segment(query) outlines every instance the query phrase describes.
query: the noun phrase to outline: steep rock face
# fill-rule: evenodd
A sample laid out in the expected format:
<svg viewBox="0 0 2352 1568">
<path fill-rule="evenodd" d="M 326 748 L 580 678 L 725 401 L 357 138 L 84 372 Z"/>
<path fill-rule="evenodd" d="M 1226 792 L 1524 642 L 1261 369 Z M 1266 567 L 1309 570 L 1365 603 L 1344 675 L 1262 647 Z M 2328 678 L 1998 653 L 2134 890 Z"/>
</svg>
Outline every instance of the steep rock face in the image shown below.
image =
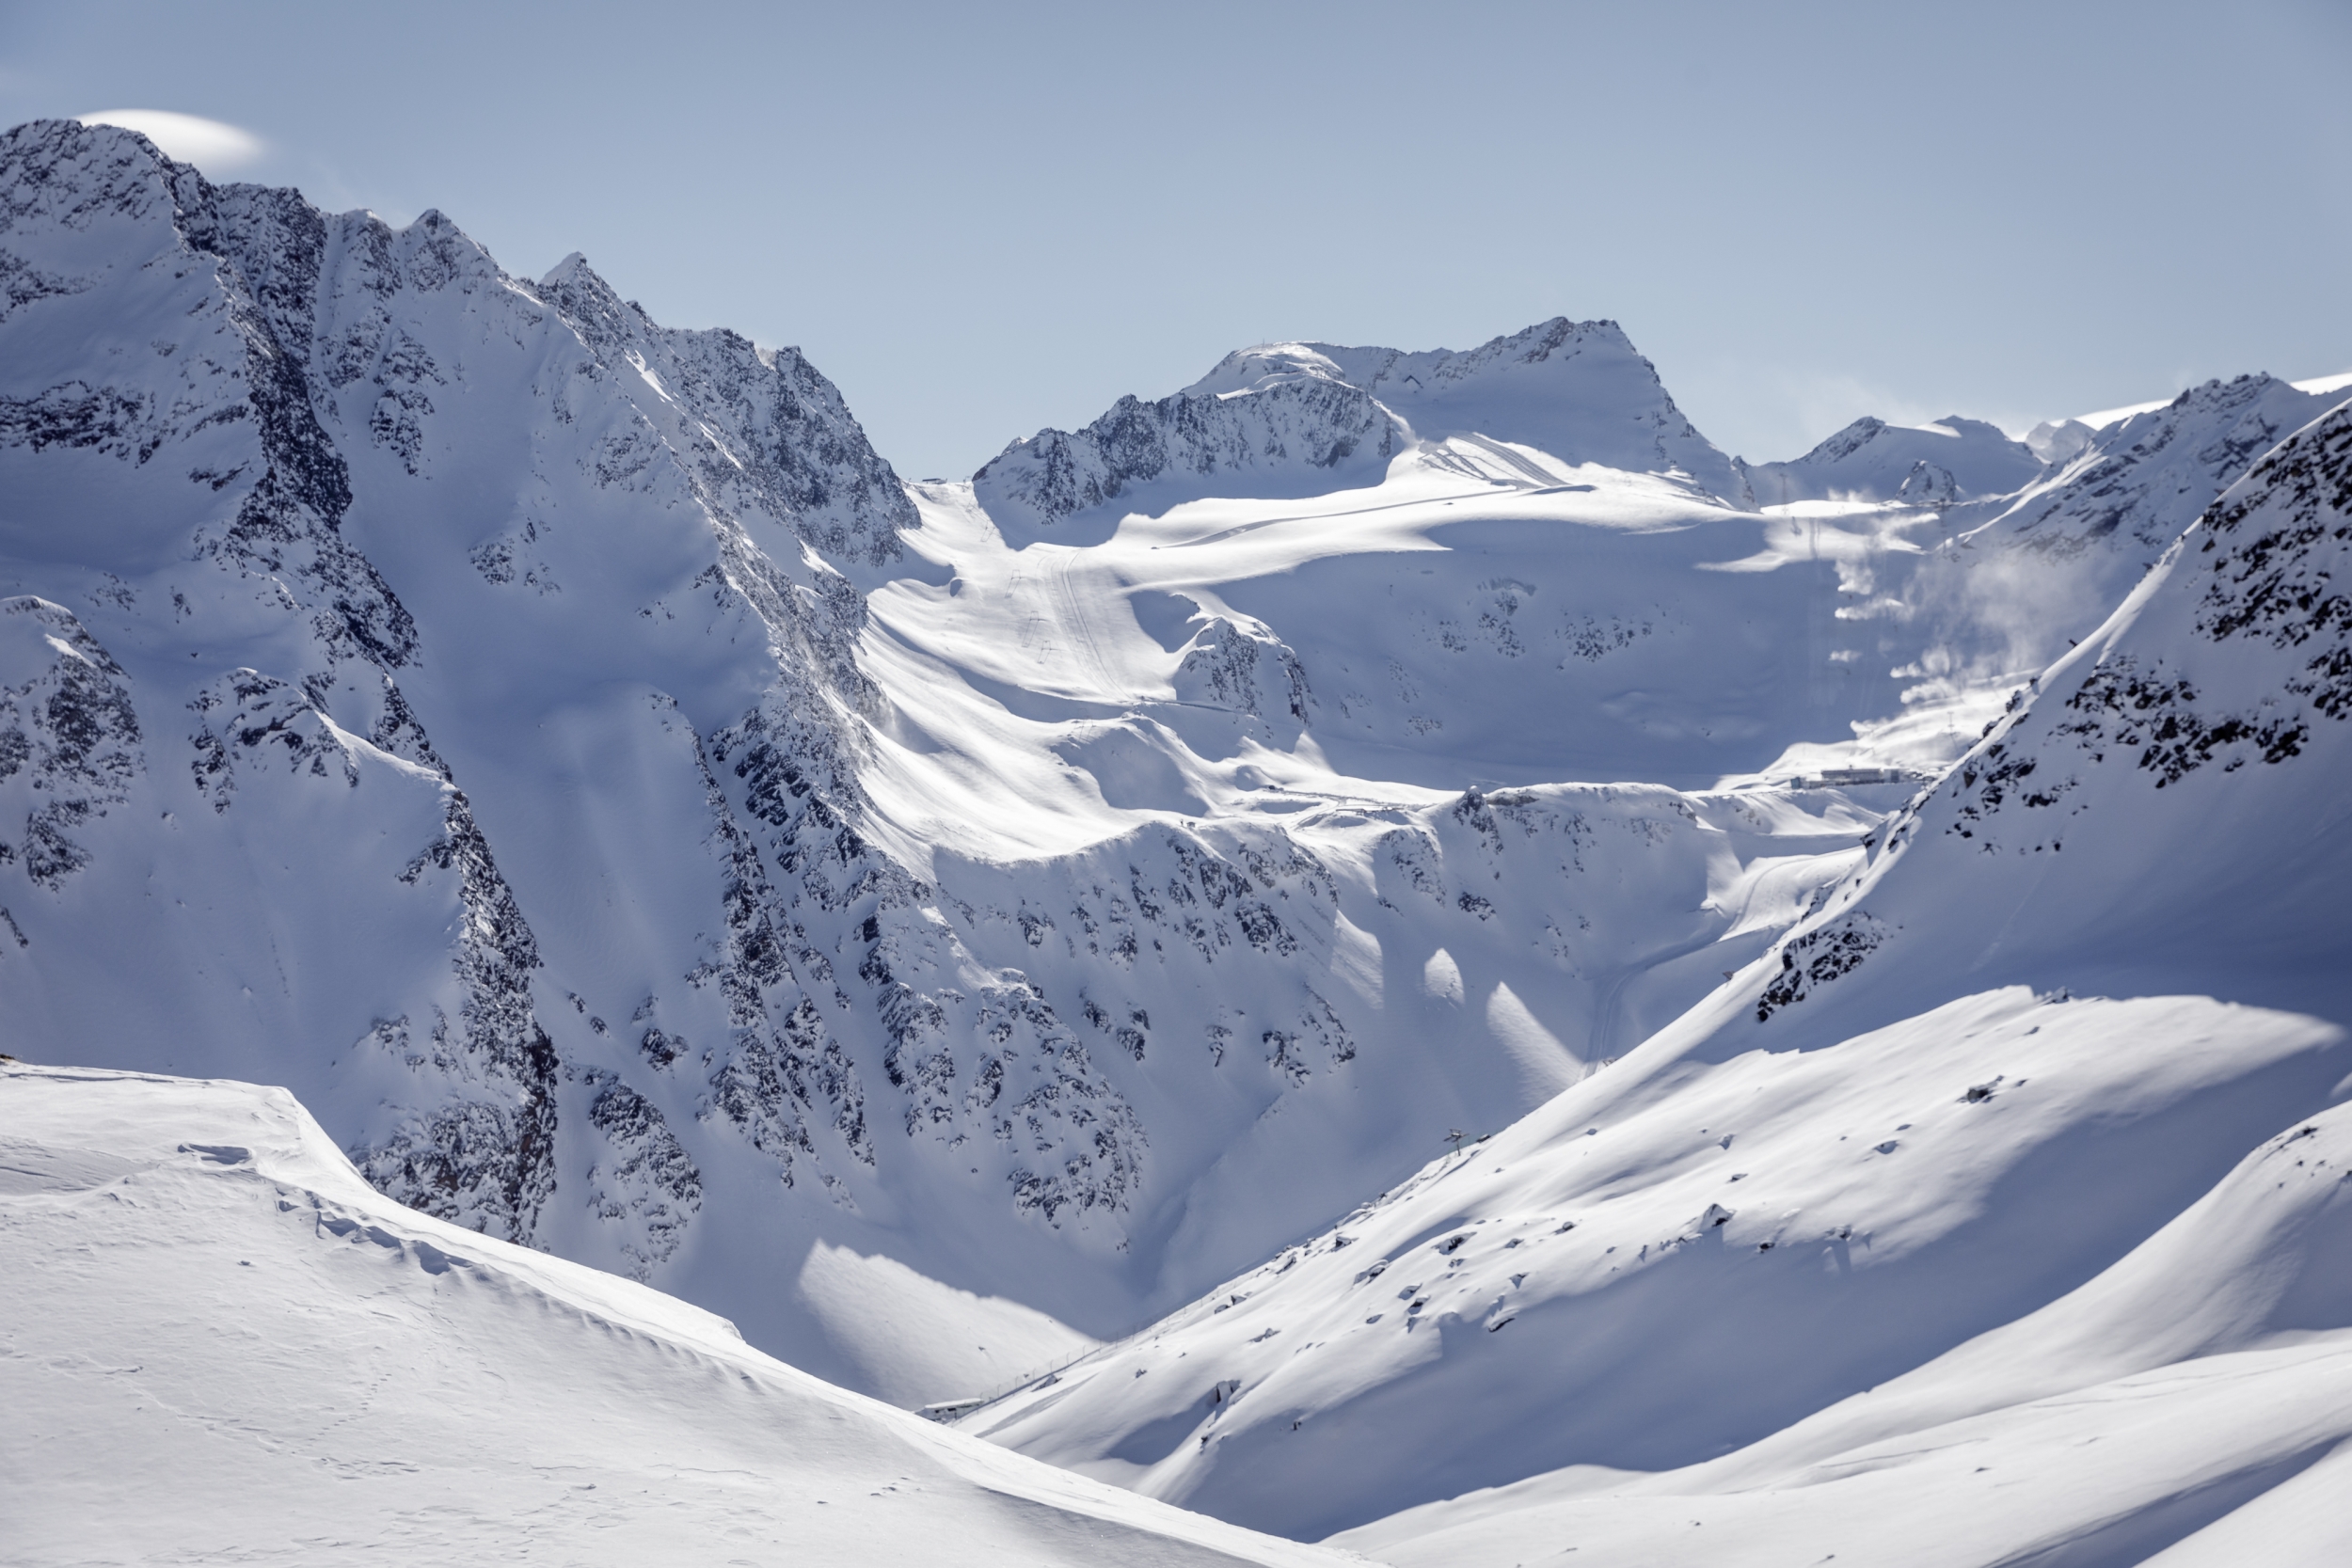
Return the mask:
<svg viewBox="0 0 2352 1568">
<path fill-rule="evenodd" d="M 1924 473 L 1906 477 L 1892 499 L 1933 509 L 1918 517 L 1915 550 L 1882 555 L 1846 573 L 1855 594 L 1837 613 L 1852 625 L 1855 643 L 1883 656 L 1898 677 L 1917 682 L 1911 692 L 1931 698 L 1967 688 L 1997 692 L 2059 658 L 2119 606 L 2180 533 L 2265 451 L 2327 408 L 2326 401 L 2265 375 L 2195 387 L 2167 405 L 2093 431 L 2082 430 L 2083 444 L 2008 494 L 1990 494 Z"/>
<path fill-rule="evenodd" d="M 728 330 L 693 332 L 658 327 L 635 304 L 623 301 L 575 253 L 537 285 L 604 362 L 622 375 L 633 370 L 658 400 L 640 403 L 706 486 L 725 498 L 730 510 L 782 522 L 835 561 L 879 566 L 901 558 L 898 531 L 914 526 L 914 512 L 891 467 L 873 450 L 837 391 L 795 348 L 761 349 Z"/>
<path fill-rule="evenodd" d="M 413 618 L 341 528 L 352 501 L 348 473 L 310 403 L 306 292 L 316 276 L 323 226 L 288 194 L 216 189 L 128 135 L 52 124 L 18 128 L 0 149 L 0 242 L 20 282 L 0 328 L 8 341 L 5 461 L 11 493 L 4 547 L 19 584 L 39 580 L 83 602 L 80 612 L 28 595 L 8 600 L 9 621 L 42 635 L 14 645 L 24 783 L 43 800 L 26 817 L 17 911 L 19 1043 L 43 1045 L 119 1006 L 170 1018 L 174 974 L 143 997 L 94 995 L 76 969 L 142 949 L 119 890 L 126 877 L 179 892 L 215 892 L 263 933 L 287 912 L 225 871 L 254 816 L 324 813 L 375 842 L 391 925 L 418 945 L 351 1002 L 334 1045 L 382 1048 L 408 1078 L 350 1124 L 357 1152 L 414 1200 L 512 1237 L 527 1238 L 553 1184 L 553 1058 L 530 1000 L 532 943 L 501 876 L 392 679 L 417 654 Z M 262 1032 L 304 1037 L 318 1009 L 294 994 L 285 951 L 306 938 L 291 931 L 276 945 L 282 1007 Z M 259 653 L 284 676 L 232 666 L 222 642 Z M 179 1022 L 190 1046 L 231 1022 L 218 1017 Z M 153 843 L 158 816 L 167 839 L 203 838 L 183 855 Z M 456 938 L 423 934 L 461 910 Z M 349 933 L 346 920 L 306 934 L 311 942 Z M 99 525 L 80 531 L 63 519 L 87 511 Z"/>
<path fill-rule="evenodd" d="M 1947 924 L 1954 885 L 1983 888 L 1982 927 L 2004 931 L 1997 951 L 2051 954 L 2081 949 L 2080 925 L 2138 965 L 2162 951 L 2181 979 L 2248 964 L 2286 977 L 2330 948 L 2329 921 L 2311 918 L 2344 868 L 2333 824 L 2344 816 L 2328 779 L 2352 739 L 2345 598 L 2333 586 L 2352 562 L 2352 405 L 2332 411 L 2279 444 L 2206 509 L 2098 632 L 2034 681 L 1944 782 L 1892 823 L 1870 866 L 1836 903 L 1904 930 L 1885 944 L 1890 955 L 1951 940 L 1923 933 Z M 2241 908 L 2230 920 L 2209 928 L 2188 910 Z M 2069 890 L 2063 905 L 2030 889 L 2054 878 Z"/>
<path fill-rule="evenodd" d="M 84 823 L 129 801 L 133 784 L 146 771 L 139 728 L 121 670 L 65 608 L 27 595 L 0 601 L 0 636 L 7 639 L 0 683 L 0 787 L 7 791 L 0 816 L 12 842 L 0 839 L 0 864 L 17 863 L 33 886 L 54 891 L 89 861 L 89 851 L 73 834 Z M 10 922 L 19 946 L 25 942 Z"/>
<path fill-rule="evenodd" d="M 1261 625 L 1244 627 L 1227 617 L 1211 615 L 1185 646 L 1172 683 L 1178 701 L 1227 708 L 1254 717 L 1306 725 L 1315 700 L 1295 651 Z"/>
<path fill-rule="evenodd" d="M 586 629 L 552 607 L 574 604 L 624 633 L 586 679 L 663 673 L 706 712 L 785 736 L 803 797 L 850 792 L 845 720 L 873 699 L 850 657 L 864 601 L 811 547 L 886 561 L 906 499 L 830 389 L 803 362 L 726 340 L 602 332 L 611 370 L 565 319 L 435 213 L 397 234 L 368 215 L 323 216 L 291 192 L 215 186 L 124 133 L 35 124 L 8 137 L 10 385 L 10 575 L 81 601 L 95 627 L 31 596 L 14 601 L 74 655 L 15 673 L 11 691 L 41 705 L 24 749 L 42 795 L 20 869 L 52 899 L 16 899 L 28 982 L 10 1038 L 34 1054 L 101 1037 L 124 1060 L 184 1061 L 294 1081 L 326 1110 L 373 1180 L 405 1200 L 501 1234 L 642 1259 L 675 1249 L 694 1184 L 652 1101 L 625 1102 L 611 1067 L 573 1121 L 549 995 L 577 1003 L 569 1026 L 599 1045 L 577 985 L 551 984 L 550 965 L 578 972 L 580 930 L 543 942 L 457 777 L 488 781 L 500 814 L 524 806 L 498 776 Z M 768 1071 L 813 1018 L 754 890 L 767 886 L 694 734 L 664 725 L 676 702 L 657 694 L 608 753 L 684 775 L 689 847 L 698 819 L 727 852 L 707 861 L 713 941 L 683 973 L 725 993 L 730 1049 L 706 1065 L 729 1121 L 802 1127 L 809 1095 Z M 137 930 L 111 892 L 64 887 L 57 868 L 97 863 L 174 892 L 173 911 L 214 911 L 193 958 L 123 995 L 81 974 L 117 949 L 172 952 L 190 939 Z M 310 862 L 384 841 L 386 864 L 311 894 L 326 918 L 288 921 L 305 903 L 237 868 L 256 854 Z M 664 1173 L 599 1192 L 600 1227 L 543 1212 L 558 1185 L 557 1136 L 593 1149 L 580 1165 Z M 673 407 L 643 370 L 646 351 L 700 397 L 695 420 L 649 420 L 619 389 L 624 372 L 656 410 Z M 857 1072 L 821 1032 L 806 1049 L 837 1117 L 857 1127 Z M 53 687 L 118 733 L 110 752 L 86 717 L 59 750 Z M 439 628 L 438 650 L 365 547 L 369 536 Z M 668 514 L 676 524 L 629 530 L 618 553 L 596 542 L 601 527 Z M 567 296 L 591 328 L 598 284 L 575 266 Z M 260 968 L 274 978 L 260 1018 L 237 1016 Z M 184 752 L 139 759 L 135 703 L 159 744 Z M 664 588 L 707 619 L 680 639 Z M 522 843 L 525 879 L 546 877 L 548 845 Z M 67 510 L 98 515 L 95 532 L 64 522 Z"/>
<path fill-rule="evenodd" d="M 1152 499 L 1164 501 L 1213 493 L 1313 493 L 1376 483 L 1406 438 L 1397 420 L 1367 391 L 1322 377 L 1295 377 L 1225 397 L 1183 392 L 1148 404 L 1128 395 L 1100 419 L 1074 434 L 1048 429 L 1014 444 L 974 475 L 980 502 L 1003 524 L 1040 529 L 1153 486 Z"/>
<path fill-rule="evenodd" d="M 2128 560 L 2136 572 L 2153 564 L 2221 489 L 2243 474 L 2253 460 L 2328 407 L 2328 400 L 2263 373 L 2192 387 L 2165 405 L 2088 434 L 2083 446 L 2042 479 L 1992 510 L 1991 517 L 1963 516 L 1963 546 L 2012 546 L 2053 560 L 2069 561 L 2104 548 Z"/>
</svg>

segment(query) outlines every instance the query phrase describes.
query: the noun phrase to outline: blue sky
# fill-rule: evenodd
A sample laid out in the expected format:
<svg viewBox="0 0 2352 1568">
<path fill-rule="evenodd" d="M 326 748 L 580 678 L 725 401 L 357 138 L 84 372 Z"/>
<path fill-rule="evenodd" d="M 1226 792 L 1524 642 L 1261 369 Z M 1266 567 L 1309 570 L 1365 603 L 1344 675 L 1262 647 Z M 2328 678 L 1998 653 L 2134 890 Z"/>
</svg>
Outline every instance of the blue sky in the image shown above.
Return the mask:
<svg viewBox="0 0 2352 1568">
<path fill-rule="evenodd" d="M 370 206 L 396 222 L 438 206 L 515 271 L 536 276 L 574 248 L 662 321 L 800 344 L 841 387 L 882 451 L 907 475 L 961 474 L 1039 425 L 1083 423 L 1124 391 L 1157 396 L 1194 379 L 1229 348 L 1277 338 L 1462 348 L 1554 314 L 1620 320 L 1695 421 L 1722 446 L 1758 460 L 1792 455 L 1854 417 L 1973 414 L 2010 424 L 2153 398 L 2205 376 L 2262 369 L 2297 379 L 2352 369 L 2352 6 L 2338 0 L 2061 5 L 1457 4 L 634 6 L 108 4 L 0 5 L 0 121 L 139 107 L 202 116 L 249 132 L 261 150 L 207 172 L 298 185 L 326 207 Z"/>
</svg>

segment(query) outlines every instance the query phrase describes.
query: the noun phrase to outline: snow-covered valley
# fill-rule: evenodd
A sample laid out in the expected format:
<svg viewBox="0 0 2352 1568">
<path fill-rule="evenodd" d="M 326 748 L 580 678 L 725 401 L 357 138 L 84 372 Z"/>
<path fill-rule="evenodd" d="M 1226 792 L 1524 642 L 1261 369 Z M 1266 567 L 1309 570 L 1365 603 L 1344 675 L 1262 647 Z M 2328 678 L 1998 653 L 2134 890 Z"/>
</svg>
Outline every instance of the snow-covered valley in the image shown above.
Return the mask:
<svg viewBox="0 0 2352 1568">
<path fill-rule="evenodd" d="M 1013 443 L 969 481 L 903 482 L 799 351 L 658 325 L 575 256 L 540 280 L 514 277 L 438 213 L 405 228 L 202 177 L 128 132 L 43 120 L 0 136 L 0 1050 L 27 1063 L 0 1079 L 11 1389 L 71 1428 L 20 1428 L 19 1473 L 49 1478 L 28 1562 L 160 1554 L 134 1517 L 74 1547 L 76 1452 L 207 1445 L 184 1483 L 246 1495 L 296 1541 L 446 1553 L 449 1509 L 597 1557 L 670 1528 L 915 1560 L 941 1529 L 1012 1559 L 1340 1560 L 1236 1526 L 1405 1563 L 1579 1560 L 2222 1561 L 2254 1530 L 2287 1562 L 2341 1551 L 2345 1270 L 2346 939 L 2352 419 L 2344 392 L 2250 375 L 2096 422 L 1856 424 L 1795 461 L 1752 464 L 1707 442 L 1614 322 L 1546 322 L 1462 354 L 1281 343 L 1235 352 L 1186 390 Z M 369 1301 L 402 1324 L 378 1375 L 416 1388 L 352 1417 L 401 1475 L 353 1459 L 320 1365 L 368 1359 Z M 884 1475 L 927 1494 L 905 1520 L 830 1515 Z M 312 1454 L 359 1507 L 321 1500 L 267 1455 Z M 461 1366 L 529 1389 L 512 1402 L 453 1394 Z M 860 1400 L 959 1407 L 946 1433 Z M 272 1385 L 237 1387 L 258 1340 Z"/>
</svg>

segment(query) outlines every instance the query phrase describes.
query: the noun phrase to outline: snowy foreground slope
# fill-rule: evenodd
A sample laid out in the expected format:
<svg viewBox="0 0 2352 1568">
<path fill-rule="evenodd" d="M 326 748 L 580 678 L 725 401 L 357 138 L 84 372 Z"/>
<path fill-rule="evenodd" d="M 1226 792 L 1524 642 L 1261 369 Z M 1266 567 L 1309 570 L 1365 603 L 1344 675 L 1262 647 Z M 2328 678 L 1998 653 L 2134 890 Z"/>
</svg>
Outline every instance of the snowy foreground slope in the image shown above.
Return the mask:
<svg viewBox="0 0 2352 1568">
<path fill-rule="evenodd" d="M 397 1206 L 371 1189 L 291 1095 L 238 1084 L 0 1065 L 0 1397 L 7 1403 L 5 1556 L 11 1564 L 548 1560 L 841 1563 L 1303 1564 L 1343 1561 L 1342 1554 L 1253 1534 L 1026 1461 L 834 1387 L 749 1348 L 723 1320 L 627 1280 L 500 1242 Z"/>
<path fill-rule="evenodd" d="M 2047 1307 L 1724 1459 L 1656 1477 L 1577 1468 L 1398 1514 L 1337 1540 L 1398 1566 L 1535 1560 L 1574 1546 L 1576 1560 L 1660 1565 L 1843 1560 L 1947 1566 L 2015 1562 L 2330 1565 L 2352 1556 L 2352 1116 L 2338 1106 L 2264 1142 L 2207 1195 L 2106 1273 Z"/>
<path fill-rule="evenodd" d="M 1906 1541 L 1904 1560 L 1986 1563 L 2072 1542 L 2082 1561 L 2133 1561 L 2292 1479 L 2351 1433 L 2339 1383 L 2352 1341 L 2344 1099 L 2352 1093 L 2352 976 L 2344 965 L 2352 760 L 2352 611 L 2334 586 L 2352 567 L 2352 404 L 2291 436 L 2214 504 L 2097 633 L 2030 685 L 1956 768 L 1874 833 L 1870 859 L 1773 950 L 1621 1061 L 1156 1326 L 966 1419 L 971 1431 L 1207 1511 L 1294 1535 L 1362 1525 L 1347 1541 L 1404 1561 L 1468 1561 L 1591 1542 L 1629 1560 L 1744 1561 L 1835 1544 L 1816 1495 L 1773 1497 L 1852 1473 L 1857 1551 Z M 2313 1481 L 2263 1507 L 2317 1540 L 2340 1540 L 2345 1511 Z M 2041 1472 L 2019 1493 L 1939 1457 L 1945 1449 Z M 2135 1455 L 2082 1465 L 2063 1450 L 2127 1425 Z M 1551 1476 L 1370 1526 L 1398 1506 L 1557 1469 Z M 1657 1531 L 1756 1518 L 1757 1534 L 1712 1530 L 1661 1554 Z M 1923 1509 L 1970 1522 L 1931 1548 L 1909 1534 Z"/>
</svg>

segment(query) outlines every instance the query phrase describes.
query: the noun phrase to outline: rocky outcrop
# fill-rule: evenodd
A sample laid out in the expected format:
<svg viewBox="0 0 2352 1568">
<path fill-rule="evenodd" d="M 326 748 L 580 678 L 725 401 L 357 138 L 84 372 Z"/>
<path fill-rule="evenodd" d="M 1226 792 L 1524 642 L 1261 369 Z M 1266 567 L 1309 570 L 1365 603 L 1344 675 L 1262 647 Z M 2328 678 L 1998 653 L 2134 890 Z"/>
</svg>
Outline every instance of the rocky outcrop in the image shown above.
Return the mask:
<svg viewBox="0 0 2352 1568">
<path fill-rule="evenodd" d="M 1099 420 L 1073 434 L 1049 429 L 1011 446 L 973 475 L 977 496 L 1001 527 L 1050 528 L 1073 515 L 1137 496 L 1160 505 L 1203 494 L 1306 493 L 1376 483 L 1407 438 L 1400 422 L 1371 393 L 1324 377 L 1301 375 L 1223 395 L 1187 391 L 1148 404 L 1128 395 Z"/>
<path fill-rule="evenodd" d="M 29 594 L 0 600 L 0 867 L 15 864 L 33 886 L 55 891 L 91 859 L 82 834 L 83 825 L 126 804 L 146 766 L 140 730 L 124 672 L 68 610 Z"/>
</svg>

